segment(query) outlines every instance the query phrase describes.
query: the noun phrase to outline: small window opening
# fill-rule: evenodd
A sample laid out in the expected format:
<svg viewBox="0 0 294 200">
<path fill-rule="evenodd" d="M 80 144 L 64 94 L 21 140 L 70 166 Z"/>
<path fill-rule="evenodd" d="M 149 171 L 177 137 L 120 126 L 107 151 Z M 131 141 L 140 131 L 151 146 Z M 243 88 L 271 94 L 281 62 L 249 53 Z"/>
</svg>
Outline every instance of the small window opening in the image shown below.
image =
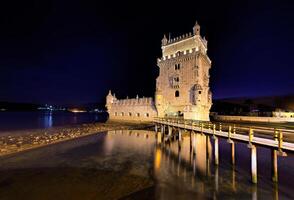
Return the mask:
<svg viewBox="0 0 294 200">
<path fill-rule="evenodd" d="M 177 91 L 179 90 L 175 91 L 175 97 L 179 97 L 179 91 Z"/>
<path fill-rule="evenodd" d="M 179 70 L 180 68 L 180 64 L 175 64 L 175 70 Z"/>
</svg>

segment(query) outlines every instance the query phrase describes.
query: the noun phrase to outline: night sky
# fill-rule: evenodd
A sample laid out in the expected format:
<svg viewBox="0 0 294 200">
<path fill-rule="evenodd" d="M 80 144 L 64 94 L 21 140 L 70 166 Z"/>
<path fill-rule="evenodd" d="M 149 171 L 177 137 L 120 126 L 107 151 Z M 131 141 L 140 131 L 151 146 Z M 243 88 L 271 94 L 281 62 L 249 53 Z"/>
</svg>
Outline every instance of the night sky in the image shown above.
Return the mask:
<svg viewBox="0 0 294 200">
<path fill-rule="evenodd" d="M 214 99 L 241 96 L 259 96 L 289 94 L 294 92 L 294 67 L 293 63 L 294 35 L 294 1 L 249 0 L 245 1 L 170 1 L 116 1 L 59 0 L 53 1 L 15 1 L 11 0 L 1 4 L 0 9 L 1 20 L 0 39 L 0 101 L 63 104 L 80 104 L 96 102 L 103 102 L 108 90 L 112 89 L 119 98 L 141 96 L 153 96 L 155 89 L 155 79 L 159 73 L 156 64 L 157 58 L 161 56 L 161 39 L 165 33 L 175 37 L 191 31 L 196 19 L 201 26 L 201 31 L 208 41 L 208 54 L 212 61 L 211 78 L 210 84 Z"/>
</svg>

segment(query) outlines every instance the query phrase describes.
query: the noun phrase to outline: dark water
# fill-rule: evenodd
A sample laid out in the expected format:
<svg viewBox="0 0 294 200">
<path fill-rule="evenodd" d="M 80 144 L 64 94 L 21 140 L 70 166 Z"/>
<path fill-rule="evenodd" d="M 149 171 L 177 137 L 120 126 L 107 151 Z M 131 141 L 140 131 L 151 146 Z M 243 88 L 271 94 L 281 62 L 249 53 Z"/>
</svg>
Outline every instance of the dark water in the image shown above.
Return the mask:
<svg viewBox="0 0 294 200">
<path fill-rule="evenodd" d="M 213 163 L 213 139 L 207 140 L 205 136 L 198 134 L 196 138 L 196 155 L 191 154 L 189 146 L 190 140 L 188 136 L 184 137 L 180 152 L 176 141 L 168 145 L 156 144 L 155 134 L 151 131 L 111 131 L 41 148 L 0 159 L 0 199 L 138 199 L 244 199 L 294 199 L 292 180 L 294 180 L 294 159 L 293 154 L 288 154 L 288 157 L 278 157 L 280 183 L 276 185 L 271 183 L 270 150 L 258 146 L 258 185 L 253 185 L 250 181 L 250 152 L 246 144 L 236 143 L 236 167 L 232 167 L 229 161 L 230 155 L 229 144 L 224 140 L 220 140 L 220 167 L 215 167 Z M 208 140 L 208 148 L 205 147 Z"/>
<path fill-rule="evenodd" d="M 50 128 L 50 127 L 67 125 L 76 124 L 86 123 L 99 122 L 104 122 L 107 118 L 106 114 L 102 113 L 83 113 L 61 112 L 46 112 L 41 111 L 39 112 L 0 112 L 0 134 L 2 130 L 3 131 L 20 130 L 27 129 Z"/>
</svg>

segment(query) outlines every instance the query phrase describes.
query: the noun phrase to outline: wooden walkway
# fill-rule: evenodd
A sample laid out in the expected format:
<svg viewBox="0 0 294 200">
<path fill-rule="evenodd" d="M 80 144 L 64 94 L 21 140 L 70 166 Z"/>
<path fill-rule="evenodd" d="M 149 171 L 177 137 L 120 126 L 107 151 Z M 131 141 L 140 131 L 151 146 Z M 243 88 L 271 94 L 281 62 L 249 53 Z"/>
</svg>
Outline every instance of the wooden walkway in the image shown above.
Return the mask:
<svg viewBox="0 0 294 200">
<path fill-rule="evenodd" d="M 294 152 L 294 143 L 290 142 L 285 142 L 283 138 L 283 134 L 294 134 L 294 130 L 280 129 L 276 129 L 265 127 L 243 127 L 235 125 L 225 126 L 221 124 L 205 123 L 188 120 L 167 118 L 155 118 L 153 123 L 160 125 L 165 125 L 173 127 L 187 130 L 191 131 L 200 132 L 214 136 L 217 136 L 228 139 L 247 143 L 252 144 L 266 146 L 264 147 L 276 148 L 282 151 L 289 151 Z M 254 133 L 258 133 L 258 136 L 255 136 Z M 266 135 L 260 136 L 263 132 Z M 272 136 L 267 135 L 272 132 Z"/>
</svg>

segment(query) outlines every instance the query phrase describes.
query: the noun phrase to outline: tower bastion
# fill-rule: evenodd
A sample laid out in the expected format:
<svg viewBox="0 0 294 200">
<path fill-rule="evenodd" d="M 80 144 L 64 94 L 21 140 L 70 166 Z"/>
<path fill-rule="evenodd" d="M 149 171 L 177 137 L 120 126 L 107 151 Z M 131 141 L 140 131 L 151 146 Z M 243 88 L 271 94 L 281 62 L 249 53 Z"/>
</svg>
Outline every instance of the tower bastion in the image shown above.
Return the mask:
<svg viewBox="0 0 294 200">
<path fill-rule="evenodd" d="M 126 99 L 117 99 L 114 94 L 112 94 L 110 90 L 108 96 L 107 94 L 107 99 L 106 106 L 109 114 L 109 118 L 112 120 L 116 120 L 137 121 L 152 121 L 155 116 L 156 118 L 157 114 L 157 113 L 153 99 L 150 97 L 146 97 L 140 98 L 137 96 L 136 98 Z"/>
</svg>

